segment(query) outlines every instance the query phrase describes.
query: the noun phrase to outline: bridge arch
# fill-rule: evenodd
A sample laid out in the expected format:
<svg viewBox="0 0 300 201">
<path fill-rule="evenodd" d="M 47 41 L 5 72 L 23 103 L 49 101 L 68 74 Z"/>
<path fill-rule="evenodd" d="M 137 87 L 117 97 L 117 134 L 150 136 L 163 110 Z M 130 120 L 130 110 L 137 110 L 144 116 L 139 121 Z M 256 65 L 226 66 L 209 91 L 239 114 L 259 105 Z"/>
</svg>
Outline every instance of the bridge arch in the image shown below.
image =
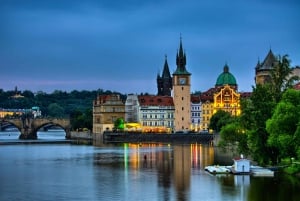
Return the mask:
<svg viewBox="0 0 300 201">
<path fill-rule="evenodd" d="M 66 139 L 68 139 L 71 137 L 70 130 L 70 119 L 58 118 L 40 118 L 24 117 L 22 118 L 5 118 L 0 121 L 3 122 L 8 122 L 18 128 L 18 129 L 21 133 L 19 137 L 19 139 L 37 139 L 37 131 L 44 126 L 49 124 L 58 126 L 62 128 L 65 131 L 66 135 Z"/>
<path fill-rule="evenodd" d="M 36 137 L 38 137 L 37 135 L 38 131 L 39 131 L 44 128 L 49 126 L 50 127 L 54 126 L 57 127 L 61 128 L 65 133 L 66 134 L 65 137 L 67 139 L 69 138 L 68 134 L 69 130 L 68 127 L 65 127 L 61 125 L 58 123 L 54 123 L 50 121 L 48 123 L 44 123 L 40 125 L 39 125 L 34 129 L 33 133 L 37 134 L 36 135 Z"/>
<path fill-rule="evenodd" d="M 57 118 L 38 118 L 34 119 L 32 127 L 33 128 L 32 132 L 36 140 L 37 136 L 37 134 L 38 130 L 47 125 L 51 125 L 60 127 L 61 128 L 65 131 L 66 135 L 65 138 L 68 139 L 70 138 L 70 121 L 69 119 Z"/>
<path fill-rule="evenodd" d="M 17 128 L 19 132 L 21 132 L 22 126 L 22 125 L 18 123 L 20 122 L 15 121 L 12 119 L 2 119 L 0 122 L 0 130 L 1 130 L 10 125 L 11 125 Z"/>
</svg>

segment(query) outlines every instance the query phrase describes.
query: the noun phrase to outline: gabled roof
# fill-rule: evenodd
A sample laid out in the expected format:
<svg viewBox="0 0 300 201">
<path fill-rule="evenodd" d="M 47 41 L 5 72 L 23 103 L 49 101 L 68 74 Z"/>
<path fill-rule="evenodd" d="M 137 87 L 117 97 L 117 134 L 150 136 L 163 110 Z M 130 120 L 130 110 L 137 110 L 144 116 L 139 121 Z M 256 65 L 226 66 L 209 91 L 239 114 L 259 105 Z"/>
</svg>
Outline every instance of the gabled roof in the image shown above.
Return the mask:
<svg viewBox="0 0 300 201">
<path fill-rule="evenodd" d="M 260 65 L 259 61 L 256 67 L 257 70 L 269 70 L 273 69 L 274 66 L 277 61 L 276 57 L 274 55 L 271 49 L 270 49 L 266 57 L 262 63 Z"/>
<path fill-rule="evenodd" d="M 140 95 L 139 97 L 138 95 L 139 104 L 142 106 L 174 106 L 173 98 L 170 96 L 164 96 L 146 95 Z"/>
</svg>

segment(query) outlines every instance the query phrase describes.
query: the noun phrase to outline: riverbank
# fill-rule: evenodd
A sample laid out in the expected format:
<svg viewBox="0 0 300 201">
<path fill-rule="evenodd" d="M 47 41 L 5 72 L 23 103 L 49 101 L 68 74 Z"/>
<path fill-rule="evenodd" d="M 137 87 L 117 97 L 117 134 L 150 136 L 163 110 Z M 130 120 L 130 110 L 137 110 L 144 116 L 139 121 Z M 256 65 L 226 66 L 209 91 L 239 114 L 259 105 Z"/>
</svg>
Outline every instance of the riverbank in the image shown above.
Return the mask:
<svg viewBox="0 0 300 201">
<path fill-rule="evenodd" d="M 103 135 L 103 142 L 106 143 L 110 143 L 131 142 L 153 142 L 180 143 L 196 143 L 209 144 L 213 144 L 214 136 L 213 134 L 200 134 L 196 133 L 178 134 L 172 134 L 150 133 L 134 133 L 118 132 L 120 133 L 114 132 L 104 132 Z"/>
</svg>

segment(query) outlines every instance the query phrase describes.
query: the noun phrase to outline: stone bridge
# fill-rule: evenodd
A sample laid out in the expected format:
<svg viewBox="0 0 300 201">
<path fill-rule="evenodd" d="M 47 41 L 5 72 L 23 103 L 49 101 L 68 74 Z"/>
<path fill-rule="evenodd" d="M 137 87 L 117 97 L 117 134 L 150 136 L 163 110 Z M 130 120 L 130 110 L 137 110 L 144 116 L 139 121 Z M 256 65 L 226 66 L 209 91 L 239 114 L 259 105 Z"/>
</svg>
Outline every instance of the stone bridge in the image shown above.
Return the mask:
<svg viewBox="0 0 300 201">
<path fill-rule="evenodd" d="M 21 134 L 20 133 L 19 139 L 37 139 L 37 131 L 45 126 L 57 126 L 61 128 L 65 131 L 66 135 L 66 139 L 69 139 L 71 135 L 70 130 L 70 119 L 60 118 L 33 118 L 30 116 L 23 116 L 19 118 L 6 118 L 0 119 L 0 127 L 2 127 L 2 125 L 12 124 L 14 126 L 19 130 Z"/>
</svg>

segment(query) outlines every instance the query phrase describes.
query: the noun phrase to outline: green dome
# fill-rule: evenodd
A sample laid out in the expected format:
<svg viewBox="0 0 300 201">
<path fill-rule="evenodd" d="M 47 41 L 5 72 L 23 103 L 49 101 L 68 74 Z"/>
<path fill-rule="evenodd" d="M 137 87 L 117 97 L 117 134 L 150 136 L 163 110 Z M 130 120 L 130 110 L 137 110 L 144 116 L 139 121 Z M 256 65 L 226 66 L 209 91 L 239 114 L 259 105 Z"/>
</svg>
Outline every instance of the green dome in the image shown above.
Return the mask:
<svg viewBox="0 0 300 201">
<path fill-rule="evenodd" d="M 218 76 L 216 83 L 216 86 L 222 86 L 227 84 L 230 85 L 237 85 L 235 77 L 229 72 L 229 68 L 227 64 L 224 67 L 224 72 Z"/>
</svg>

